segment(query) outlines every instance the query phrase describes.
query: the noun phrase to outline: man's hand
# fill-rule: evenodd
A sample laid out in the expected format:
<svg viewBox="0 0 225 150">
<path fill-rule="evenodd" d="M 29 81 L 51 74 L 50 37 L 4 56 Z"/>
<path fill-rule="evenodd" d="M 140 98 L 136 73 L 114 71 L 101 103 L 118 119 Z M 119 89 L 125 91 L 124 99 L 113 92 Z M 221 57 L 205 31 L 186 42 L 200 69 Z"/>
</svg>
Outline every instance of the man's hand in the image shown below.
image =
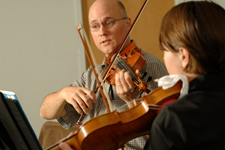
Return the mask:
<svg viewBox="0 0 225 150">
<path fill-rule="evenodd" d="M 87 114 L 90 112 L 88 111 L 92 109 L 92 103 L 95 103 L 96 99 L 95 94 L 94 92 L 86 88 L 82 87 L 76 87 L 70 86 L 62 89 L 62 92 L 61 92 L 65 100 L 75 108 L 77 112 L 81 114 L 83 111 L 86 115 Z"/>
<path fill-rule="evenodd" d="M 125 72 L 125 70 L 122 70 L 118 72 L 115 76 L 115 81 L 116 89 L 118 96 L 122 99 L 127 103 L 132 100 L 135 99 L 137 94 L 139 93 L 138 88 L 133 92 L 131 94 L 131 90 L 135 87 L 135 85 L 129 73 L 130 72 Z M 141 76 L 140 72 L 137 69 L 136 74 L 139 76 Z"/>
<path fill-rule="evenodd" d="M 49 119 L 55 119 L 60 117 L 66 115 L 66 111 L 65 111 L 64 107 L 66 103 L 67 102 L 72 105 L 79 114 L 83 114 L 83 112 L 87 114 L 90 112 L 88 111 L 92 109 L 92 103 L 95 103 L 96 100 L 95 93 L 88 89 L 83 87 L 81 87 L 67 86 L 57 92 L 51 93 L 45 97 L 40 109 L 40 115 L 42 118 Z"/>
</svg>

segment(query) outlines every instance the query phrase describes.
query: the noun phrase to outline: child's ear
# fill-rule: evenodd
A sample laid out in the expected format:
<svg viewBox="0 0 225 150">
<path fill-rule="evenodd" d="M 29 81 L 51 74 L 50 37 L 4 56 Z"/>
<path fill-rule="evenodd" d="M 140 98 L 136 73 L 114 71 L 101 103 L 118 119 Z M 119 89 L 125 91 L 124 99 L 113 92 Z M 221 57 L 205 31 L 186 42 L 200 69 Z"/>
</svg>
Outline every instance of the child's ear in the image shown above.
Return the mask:
<svg viewBox="0 0 225 150">
<path fill-rule="evenodd" d="M 179 49 L 180 57 L 182 64 L 182 66 L 184 69 L 188 66 L 189 62 L 189 55 L 190 55 L 188 50 L 186 48 L 180 47 Z"/>
</svg>

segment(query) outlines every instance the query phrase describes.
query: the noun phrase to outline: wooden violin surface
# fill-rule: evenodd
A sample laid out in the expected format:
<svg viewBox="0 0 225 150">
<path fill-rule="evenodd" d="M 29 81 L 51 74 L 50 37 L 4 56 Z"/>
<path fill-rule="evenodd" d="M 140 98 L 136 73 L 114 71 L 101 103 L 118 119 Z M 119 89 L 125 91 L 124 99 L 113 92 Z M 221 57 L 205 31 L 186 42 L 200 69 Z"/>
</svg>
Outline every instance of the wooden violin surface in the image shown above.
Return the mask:
<svg viewBox="0 0 225 150">
<path fill-rule="evenodd" d="M 150 94 L 143 96 L 143 100 L 135 106 L 127 110 L 120 112 L 115 111 L 105 114 L 103 114 L 91 119 L 83 125 L 78 129 L 76 134 L 64 141 L 77 150 L 97 150 L 101 149 L 108 150 L 115 150 L 124 147 L 124 144 L 133 139 L 137 137 L 142 136 L 149 134 L 151 126 L 154 120 L 157 115 L 157 111 L 158 111 L 161 104 L 169 100 L 179 98 L 180 92 L 182 85 L 180 80 L 176 85 L 171 88 L 164 90 L 161 87 L 157 89 Z M 60 150 L 57 144 L 49 149 L 47 150 Z"/>
</svg>

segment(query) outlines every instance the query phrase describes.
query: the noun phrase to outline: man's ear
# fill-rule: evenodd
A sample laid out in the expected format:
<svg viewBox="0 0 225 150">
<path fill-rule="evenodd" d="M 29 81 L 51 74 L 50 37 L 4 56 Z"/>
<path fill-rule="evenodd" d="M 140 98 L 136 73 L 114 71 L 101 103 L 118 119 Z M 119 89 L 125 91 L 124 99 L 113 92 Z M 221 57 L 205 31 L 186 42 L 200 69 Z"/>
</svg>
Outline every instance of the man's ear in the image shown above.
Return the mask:
<svg viewBox="0 0 225 150">
<path fill-rule="evenodd" d="M 131 22 L 131 18 L 127 18 L 126 21 L 127 24 L 129 28 L 131 27 L 132 23 Z"/>
<path fill-rule="evenodd" d="M 182 62 L 182 66 L 184 69 L 188 66 L 189 62 L 189 56 L 190 56 L 189 52 L 186 48 L 180 47 L 179 49 L 181 64 Z"/>
</svg>

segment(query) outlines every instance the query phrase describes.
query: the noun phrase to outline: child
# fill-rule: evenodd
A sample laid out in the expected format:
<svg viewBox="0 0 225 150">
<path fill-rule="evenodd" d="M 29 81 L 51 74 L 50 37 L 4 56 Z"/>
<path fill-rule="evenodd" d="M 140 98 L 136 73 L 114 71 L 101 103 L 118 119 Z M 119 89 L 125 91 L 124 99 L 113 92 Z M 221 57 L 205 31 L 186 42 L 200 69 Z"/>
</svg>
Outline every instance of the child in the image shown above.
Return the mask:
<svg viewBox="0 0 225 150">
<path fill-rule="evenodd" d="M 187 77 L 189 84 L 188 94 L 179 99 L 175 102 L 163 107 L 157 117 L 156 117 L 150 130 L 150 137 L 145 146 L 145 149 L 152 150 L 166 150 L 170 149 L 179 150 L 213 150 L 225 149 L 225 10 L 220 6 L 212 2 L 204 1 L 195 2 L 185 2 L 172 8 L 165 16 L 162 22 L 160 34 L 160 46 L 164 53 L 164 58 L 165 64 L 170 75 L 174 74 L 184 75 Z"/>
</svg>

